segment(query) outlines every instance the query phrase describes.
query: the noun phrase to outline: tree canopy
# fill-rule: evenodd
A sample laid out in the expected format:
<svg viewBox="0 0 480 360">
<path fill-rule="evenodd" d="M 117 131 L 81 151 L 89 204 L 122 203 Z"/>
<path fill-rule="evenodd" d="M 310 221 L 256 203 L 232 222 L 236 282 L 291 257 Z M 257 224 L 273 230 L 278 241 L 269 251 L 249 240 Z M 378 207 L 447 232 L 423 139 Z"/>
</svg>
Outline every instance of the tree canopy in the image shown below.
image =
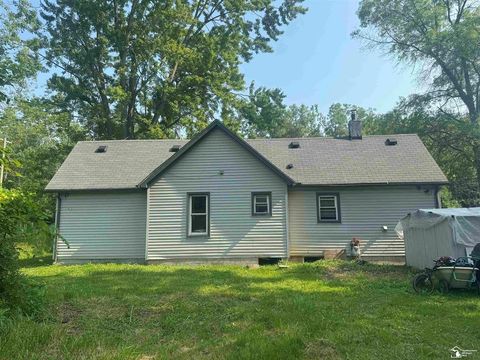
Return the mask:
<svg viewBox="0 0 480 360">
<path fill-rule="evenodd" d="M 34 34 L 39 31 L 39 22 L 35 12 L 31 8 L 26 0 L 20 0 L 13 5 L 0 0 L 0 103 L 8 101 L 18 86 L 25 88 L 26 81 L 35 77 L 41 68 L 41 63 L 37 51 L 41 45 L 38 37 L 22 36 L 24 32 Z"/>
<path fill-rule="evenodd" d="M 420 103 L 424 108 L 423 113 L 436 130 L 431 136 L 440 136 L 442 143 L 455 153 L 462 153 L 471 161 L 469 168 L 475 168 L 476 188 L 480 182 L 480 61 L 480 3 L 476 0 L 362 0 L 358 12 L 361 23 L 360 29 L 353 33 L 355 37 L 363 39 L 368 45 L 381 48 L 400 61 L 417 67 L 419 80 L 429 86 L 427 91 L 410 98 L 414 100 L 412 105 L 417 114 Z M 452 133 L 445 137 L 446 132 Z"/>
<path fill-rule="evenodd" d="M 64 109 L 77 114 L 79 119 L 96 138 L 110 139 L 115 138 L 156 137 L 173 136 L 183 131 L 193 133 L 215 117 L 229 118 L 233 113 L 238 99 L 237 94 L 245 89 L 244 79 L 239 69 L 241 62 L 250 60 L 255 53 L 271 51 L 270 42 L 277 40 L 282 33 L 282 27 L 306 10 L 299 5 L 303 0 L 286 0 L 279 2 L 272 0 L 188 0 L 176 1 L 130 0 L 44 0 L 41 15 L 47 30 L 44 37 L 47 57 L 50 64 L 62 70 L 50 79 L 49 86 L 57 95 L 57 99 Z"/>
<path fill-rule="evenodd" d="M 285 97 L 284 93 L 279 89 L 269 89 L 262 87 L 256 89 L 253 82 L 249 89 L 249 94 L 248 98 L 241 101 L 238 106 L 238 115 L 239 120 L 242 125 L 241 130 L 242 134 L 249 138 L 262 137 L 270 138 L 287 137 L 316 136 L 322 135 L 322 126 L 324 118 L 317 106 L 295 105 L 287 106 L 284 101 Z"/>
</svg>

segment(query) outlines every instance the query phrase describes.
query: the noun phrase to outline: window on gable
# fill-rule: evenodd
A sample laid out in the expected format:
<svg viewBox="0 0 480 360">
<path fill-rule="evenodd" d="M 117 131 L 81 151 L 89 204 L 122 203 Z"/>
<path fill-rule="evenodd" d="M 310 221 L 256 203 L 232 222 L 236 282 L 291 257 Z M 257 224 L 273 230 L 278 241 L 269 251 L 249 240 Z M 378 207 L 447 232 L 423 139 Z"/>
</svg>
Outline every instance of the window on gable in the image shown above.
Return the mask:
<svg viewBox="0 0 480 360">
<path fill-rule="evenodd" d="M 318 222 L 341 222 L 340 211 L 340 207 L 339 194 L 335 193 L 336 194 L 331 194 L 317 193 L 317 214 Z"/>
<path fill-rule="evenodd" d="M 209 231 L 209 194 L 205 193 L 195 193 L 193 194 L 189 194 L 188 199 L 189 203 L 188 226 L 188 235 L 193 236 L 208 235 Z"/>
<path fill-rule="evenodd" d="M 271 215 L 271 193 L 269 192 L 256 192 L 252 193 L 252 215 Z"/>
</svg>

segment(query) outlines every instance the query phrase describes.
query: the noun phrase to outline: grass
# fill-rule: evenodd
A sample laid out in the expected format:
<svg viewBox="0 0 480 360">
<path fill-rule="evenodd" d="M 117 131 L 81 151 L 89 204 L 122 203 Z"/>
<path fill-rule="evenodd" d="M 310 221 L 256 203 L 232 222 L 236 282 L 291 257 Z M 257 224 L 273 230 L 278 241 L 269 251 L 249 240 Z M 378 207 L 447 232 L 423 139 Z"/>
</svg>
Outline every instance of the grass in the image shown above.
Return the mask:
<svg viewBox="0 0 480 360">
<path fill-rule="evenodd" d="M 480 349 L 478 325 L 480 321 L 480 300 L 475 292 L 457 292 L 447 295 L 420 296 L 411 292 L 409 282 L 412 275 L 406 268 L 376 265 L 364 265 L 335 261 L 321 261 L 313 264 L 293 265 L 286 269 L 270 266 L 253 269 L 231 266 L 151 266 L 108 264 L 104 265 L 92 264 L 76 266 L 39 266 L 22 269 L 26 275 L 46 284 L 49 312 L 43 321 L 19 319 L 3 325 L 0 335 L 0 359 L 136 359 L 145 360 L 169 358 L 182 359 L 370 359 L 379 358 L 400 359 L 445 359 L 450 357 L 449 349 L 456 345 L 466 349 Z M 478 354 L 472 354 L 469 359 L 480 358 Z"/>
</svg>

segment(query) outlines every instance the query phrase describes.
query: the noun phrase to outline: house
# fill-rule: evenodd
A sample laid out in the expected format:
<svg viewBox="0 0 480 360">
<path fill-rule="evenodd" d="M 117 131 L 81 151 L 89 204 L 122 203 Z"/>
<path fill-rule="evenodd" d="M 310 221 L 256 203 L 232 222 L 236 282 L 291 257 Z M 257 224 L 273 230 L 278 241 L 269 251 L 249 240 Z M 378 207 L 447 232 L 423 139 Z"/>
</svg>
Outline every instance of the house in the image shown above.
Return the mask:
<svg viewBox="0 0 480 360">
<path fill-rule="evenodd" d="M 62 263 L 75 263 L 89 261 L 193 262 L 217 261 L 241 263 L 257 262 L 259 258 L 320 257 L 327 250 L 347 249 L 352 237 L 362 238 L 362 250 L 364 258 L 404 260 L 404 243 L 396 234 L 394 228 L 399 219 L 415 209 L 439 207 L 438 189 L 448 181 L 417 135 L 361 136 L 361 122 L 352 118 L 349 125 L 350 136 L 345 138 L 243 139 L 216 120 L 191 140 L 136 140 L 84 141 L 77 144 L 45 189 L 57 193 L 56 223 L 60 234 L 69 244 L 58 239 L 55 248 L 55 261 Z"/>
</svg>

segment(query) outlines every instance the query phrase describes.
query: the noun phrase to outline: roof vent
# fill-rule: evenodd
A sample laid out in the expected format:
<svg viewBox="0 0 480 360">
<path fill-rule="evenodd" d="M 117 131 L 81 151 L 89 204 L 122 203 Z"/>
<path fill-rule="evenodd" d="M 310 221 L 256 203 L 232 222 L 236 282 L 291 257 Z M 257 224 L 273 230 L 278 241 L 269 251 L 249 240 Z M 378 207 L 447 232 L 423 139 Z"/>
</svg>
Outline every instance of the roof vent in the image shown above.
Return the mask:
<svg viewBox="0 0 480 360">
<path fill-rule="evenodd" d="M 171 152 L 177 152 L 179 151 L 181 146 L 179 145 L 174 145 L 168 150 Z"/>
<path fill-rule="evenodd" d="M 292 169 L 294 167 L 293 164 L 287 164 L 286 169 Z"/>
<path fill-rule="evenodd" d="M 295 149 L 300 148 L 300 143 L 296 141 L 292 141 L 289 145 L 290 150 L 291 149 Z"/>
<path fill-rule="evenodd" d="M 385 145 L 388 146 L 392 146 L 397 145 L 397 139 L 393 138 L 387 138 L 385 142 Z"/>
<path fill-rule="evenodd" d="M 105 153 L 107 150 L 107 146 L 105 145 L 100 145 L 95 151 L 95 153 Z"/>
</svg>

